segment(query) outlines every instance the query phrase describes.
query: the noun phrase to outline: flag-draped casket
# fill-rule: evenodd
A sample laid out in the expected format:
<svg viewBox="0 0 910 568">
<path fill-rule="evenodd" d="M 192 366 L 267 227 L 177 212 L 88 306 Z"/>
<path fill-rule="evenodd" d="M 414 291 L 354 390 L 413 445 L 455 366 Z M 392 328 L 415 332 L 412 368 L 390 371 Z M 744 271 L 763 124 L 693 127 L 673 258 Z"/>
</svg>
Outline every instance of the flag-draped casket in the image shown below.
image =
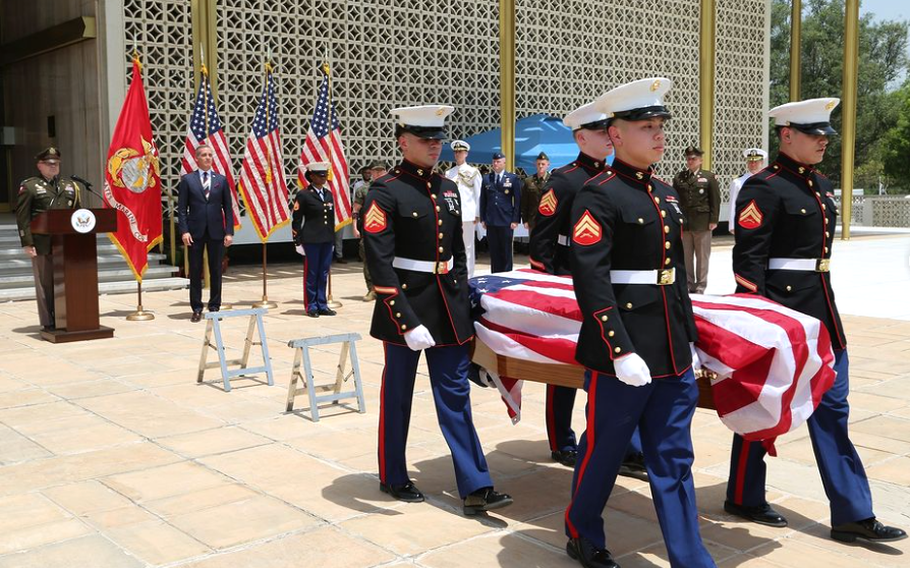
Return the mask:
<svg viewBox="0 0 910 568">
<path fill-rule="evenodd" d="M 732 430 L 751 440 L 770 439 L 795 429 L 808 418 L 834 380 L 833 354 L 827 330 L 818 320 L 761 297 L 752 295 L 711 296 L 691 295 L 699 337 L 696 348 L 704 368 L 718 374 L 711 382 L 714 406 L 722 421 Z M 555 383 L 566 376 L 567 365 L 572 365 L 579 378 L 584 370 L 575 363 L 574 355 L 582 316 L 576 301 L 571 278 L 522 269 L 510 272 L 476 277 L 470 281 L 478 344 L 475 361 L 481 363 L 501 392 L 513 421 L 519 417 L 521 378 Z M 494 364 L 498 360 L 512 365 Z"/>
</svg>

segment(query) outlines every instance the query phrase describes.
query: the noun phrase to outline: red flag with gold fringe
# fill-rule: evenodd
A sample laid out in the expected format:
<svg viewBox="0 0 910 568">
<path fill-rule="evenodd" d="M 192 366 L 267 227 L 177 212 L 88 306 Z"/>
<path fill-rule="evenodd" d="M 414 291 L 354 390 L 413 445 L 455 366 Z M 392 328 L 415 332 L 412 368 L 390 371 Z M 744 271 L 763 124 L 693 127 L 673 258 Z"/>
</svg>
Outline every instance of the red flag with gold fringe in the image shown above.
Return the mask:
<svg viewBox="0 0 910 568">
<path fill-rule="evenodd" d="M 117 231 L 107 235 L 124 256 L 139 283 L 148 266 L 148 252 L 162 240 L 162 216 L 160 171 L 158 153 L 153 138 L 149 112 L 141 75 L 141 64 L 136 56 L 133 60 L 132 80 L 113 134 L 106 161 L 104 189 L 104 207 L 117 209 Z"/>
</svg>

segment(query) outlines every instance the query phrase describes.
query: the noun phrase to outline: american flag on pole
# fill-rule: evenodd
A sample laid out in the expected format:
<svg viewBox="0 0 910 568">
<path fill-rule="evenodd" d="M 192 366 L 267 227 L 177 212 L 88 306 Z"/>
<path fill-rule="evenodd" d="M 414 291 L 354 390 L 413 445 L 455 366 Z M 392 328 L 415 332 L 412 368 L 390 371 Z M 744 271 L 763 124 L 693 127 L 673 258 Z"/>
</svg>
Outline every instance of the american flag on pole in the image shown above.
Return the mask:
<svg viewBox="0 0 910 568">
<path fill-rule="evenodd" d="M 267 241 L 273 231 L 289 222 L 288 189 L 285 180 L 278 117 L 278 107 L 271 66 L 266 63 L 266 78 L 261 99 L 256 111 L 251 131 L 246 144 L 241 174 L 240 190 L 247 208 L 247 213 L 263 243 Z"/>
<path fill-rule="evenodd" d="M 314 112 L 300 157 L 298 171 L 298 186 L 302 189 L 308 185 L 305 175 L 307 165 L 314 162 L 328 162 L 331 166 L 328 182 L 335 204 L 336 225 L 334 230 L 338 231 L 351 222 L 351 199 L 349 187 L 349 170 L 341 138 L 341 131 L 335 108 L 330 96 L 330 83 L 329 68 L 326 63 L 321 69 L 323 77 L 319 88 Z"/>
<path fill-rule="evenodd" d="M 699 337 L 696 347 L 703 365 L 719 375 L 711 386 L 718 415 L 729 428 L 750 440 L 767 440 L 793 430 L 809 417 L 834 381 L 833 354 L 827 330 L 817 319 L 784 307 L 763 297 L 751 295 L 712 296 L 691 295 Z M 551 275 L 528 269 L 471 278 L 472 303 L 475 307 L 475 330 L 478 338 L 499 355 L 541 363 L 575 364 L 574 355 L 582 317 L 576 301 L 571 277 Z M 495 370 L 488 370 L 501 393 L 510 415 L 517 421 L 520 404 L 520 381 L 515 377 L 495 377 Z"/>
<path fill-rule="evenodd" d="M 212 148 L 214 156 L 213 169 L 226 177 L 232 196 L 232 205 L 235 229 L 241 227 L 239 201 L 231 161 L 231 155 L 222 123 L 217 113 L 207 70 L 203 65 L 202 70 L 202 77 L 187 131 L 185 146 L 182 161 L 181 176 L 190 173 L 197 169 L 195 157 L 196 148 L 200 143 L 205 142 Z"/>
</svg>

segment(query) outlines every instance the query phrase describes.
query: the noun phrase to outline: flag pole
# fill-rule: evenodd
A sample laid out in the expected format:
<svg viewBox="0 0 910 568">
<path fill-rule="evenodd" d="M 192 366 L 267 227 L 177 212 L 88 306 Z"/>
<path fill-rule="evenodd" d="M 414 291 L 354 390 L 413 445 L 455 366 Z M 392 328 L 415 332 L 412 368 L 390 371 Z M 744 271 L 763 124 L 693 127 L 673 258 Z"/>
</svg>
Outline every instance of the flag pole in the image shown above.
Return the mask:
<svg viewBox="0 0 910 568">
<path fill-rule="evenodd" d="M 263 291 L 261 301 L 252 304 L 252 308 L 263 308 L 272 309 L 277 308 L 277 303 L 268 300 L 267 291 L 267 242 L 263 240 L 262 259 L 262 277 Z M 269 61 L 271 56 L 271 50 L 269 46 L 267 53 L 267 59 L 265 65 L 265 77 L 266 95 L 269 106 L 271 103 L 271 97 L 268 96 L 268 86 L 269 76 L 271 72 L 271 66 Z M 266 114 L 267 122 L 271 116 L 271 108 Z"/>
<path fill-rule="evenodd" d="M 323 69 L 326 74 L 329 115 L 329 121 L 331 127 L 331 120 L 334 110 L 332 99 L 331 81 L 329 57 L 329 50 L 327 45 L 324 60 Z M 332 271 L 330 265 L 328 274 L 327 293 L 327 306 L 333 310 L 343 307 L 342 302 L 333 299 L 332 290 Z M 333 163 L 332 155 L 333 149 L 330 143 L 329 148 L 329 163 Z M 330 166 L 328 182 L 332 182 L 332 172 Z M 336 204 L 335 211 L 339 210 Z"/>
<path fill-rule="evenodd" d="M 137 310 L 134 312 L 126 316 L 126 321 L 147 321 L 154 320 L 155 318 L 154 314 L 143 309 L 142 298 L 141 277 L 137 281 Z M 133 48 L 133 57 L 135 62 L 139 64 L 139 68 L 141 71 L 141 63 L 139 58 L 139 54 L 134 41 Z"/>
</svg>

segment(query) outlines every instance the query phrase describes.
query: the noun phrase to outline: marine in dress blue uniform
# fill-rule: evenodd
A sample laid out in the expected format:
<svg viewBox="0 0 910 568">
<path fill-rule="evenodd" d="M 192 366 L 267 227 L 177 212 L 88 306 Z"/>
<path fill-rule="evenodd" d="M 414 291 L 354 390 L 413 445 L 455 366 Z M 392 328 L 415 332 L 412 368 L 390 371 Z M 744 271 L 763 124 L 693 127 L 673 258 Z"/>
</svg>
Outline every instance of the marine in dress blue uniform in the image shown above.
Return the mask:
<svg viewBox="0 0 910 568">
<path fill-rule="evenodd" d="M 293 208 L 292 223 L 292 233 L 296 244 L 302 246 L 304 251 L 304 271 L 305 287 L 304 302 L 307 315 L 311 317 L 333 316 L 337 313 L 327 306 L 327 282 L 333 254 L 335 238 L 335 213 L 332 193 L 326 182 L 330 166 L 327 162 L 308 163 L 305 175 L 310 185 L 296 194 Z"/>
<path fill-rule="evenodd" d="M 513 232 L 520 221 L 521 180 L 516 174 L 505 171 L 505 156 L 500 152 L 495 152 L 492 158 L 492 171 L 484 176 L 480 197 L 480 218 L 486 231 L 491 261 L 491 273 L 506 272 L 513 270 Z"/>
<path fill-rule="evenodd" d="M 569 113 L 564 119 L 564 124 L 573 130 L 573 136 L 579 148 L 579 154 L 573 162 L 554 170 L 541 191 L 536 214 L 536 223 L 530 232 L 530 262 L 533 268 L 552 274 L 563 275 L 571 274 L 569 264 L 569 251 L 571 228 L 570 212 L 575 195 L 587 181 L 607 168 L 607 158 L 612 152 L 612 143 L 607 132 L 608 117 L 594 107 L 594 103 L 588 103 Z M 573 468 L 577 457 L 576 436 L 570 424 L 577 389 L 552 385 L 547 385 L 545 413 L 548 438 L 552 459 Z M 643 472 L 643 466 L 637 429 L 623 467 L 625 471 Z"/>
<path fill-rule="evenodd" d="M 377 297 L 372 320 L 371 335 L 384 342 L 385 360 L 381 392 L 378 453 L 380 489 L 401 501 L 418 502 L 425 498 L 408 476 L 405 453 L 416 372 L 421 350 L 425 353 L 439 425 L 452 453 L 459 495 L 464 499 L 464 513 L 470 515 L 503 507 L 513 502 L 510 496 L 495 491 L 472 419 L 467 373 L 470 365 L 468 343 L 473 337 L 459 191 L 454 182 L 434 172 L 445 136 L 444 120 L 454 107 L 432 105 L 393 109 L 400 119 L 394 134 L 405 159 L 388 174 L 373 181 L 365 199 L 362 216 L 366 255 Z"/>
<path fill-rule="evenodd" d="M 617 155 L 611 167 L 588 181 L 575 197 L 571 213 L 572 222 L 570 264 L 582 318 L 575 359 L 587 369 L 585 385 L 588 396 L 586 429 L 581 438 L 572 488 L 572 498 L 566 512 L 567 553 L 587 568 L 617 566 L 607 548 L 602 515 L 634 430 L 639 427 L 651 492 L 672 568 L 716 567 L 700 537 L 692 471 L 693 455 L 690 427 L 699 394 L 692 368 L 691 344 L 698 337 L 687 287 L 681 239 L 684 221 L 677 194 L 667 183 L 653 176 L 650 166 L 660 160 L 664 151 L 664 122 L 671 116 L 662 101 L 672 82 L 666 78 L 650 78 L 619 86 L 595 100 L 597 108 L 610 118 L 609 132 Z"/>
<path fill-rule="evenodd" d="M 906 538 L 905 531 L 884 525 L 875 519 L 869 485 L 861 460 L 848 436 L 849 404 L 849 366 L 844 332 L 835 301 L 829 270 L 837 212 L 830 181 L 813 167 L 823 159 L 830 135 L 836 134 L 829 121 L 831 112 L 840 101 L 835 98 L 822 98 L 784 104 L 771 110 L 780 142 L 780 152 L 773 164 L 745 181 L 737 199 L 733 266 L 738 293 L 758 294 L 820 320 L 828 330 L 835 353 L 836 381 L 807 422 L 817 464 L 830 505 L 832 539 L 848 542 L 860 540 L 884 542 Z M 726 511 L 763 524 L 785 527 L 787 521 L 767 503 L 765 496 L 765 446 L 759 442 L 749 442 L 735 434 L 725 506 Z"/>
</svg>

